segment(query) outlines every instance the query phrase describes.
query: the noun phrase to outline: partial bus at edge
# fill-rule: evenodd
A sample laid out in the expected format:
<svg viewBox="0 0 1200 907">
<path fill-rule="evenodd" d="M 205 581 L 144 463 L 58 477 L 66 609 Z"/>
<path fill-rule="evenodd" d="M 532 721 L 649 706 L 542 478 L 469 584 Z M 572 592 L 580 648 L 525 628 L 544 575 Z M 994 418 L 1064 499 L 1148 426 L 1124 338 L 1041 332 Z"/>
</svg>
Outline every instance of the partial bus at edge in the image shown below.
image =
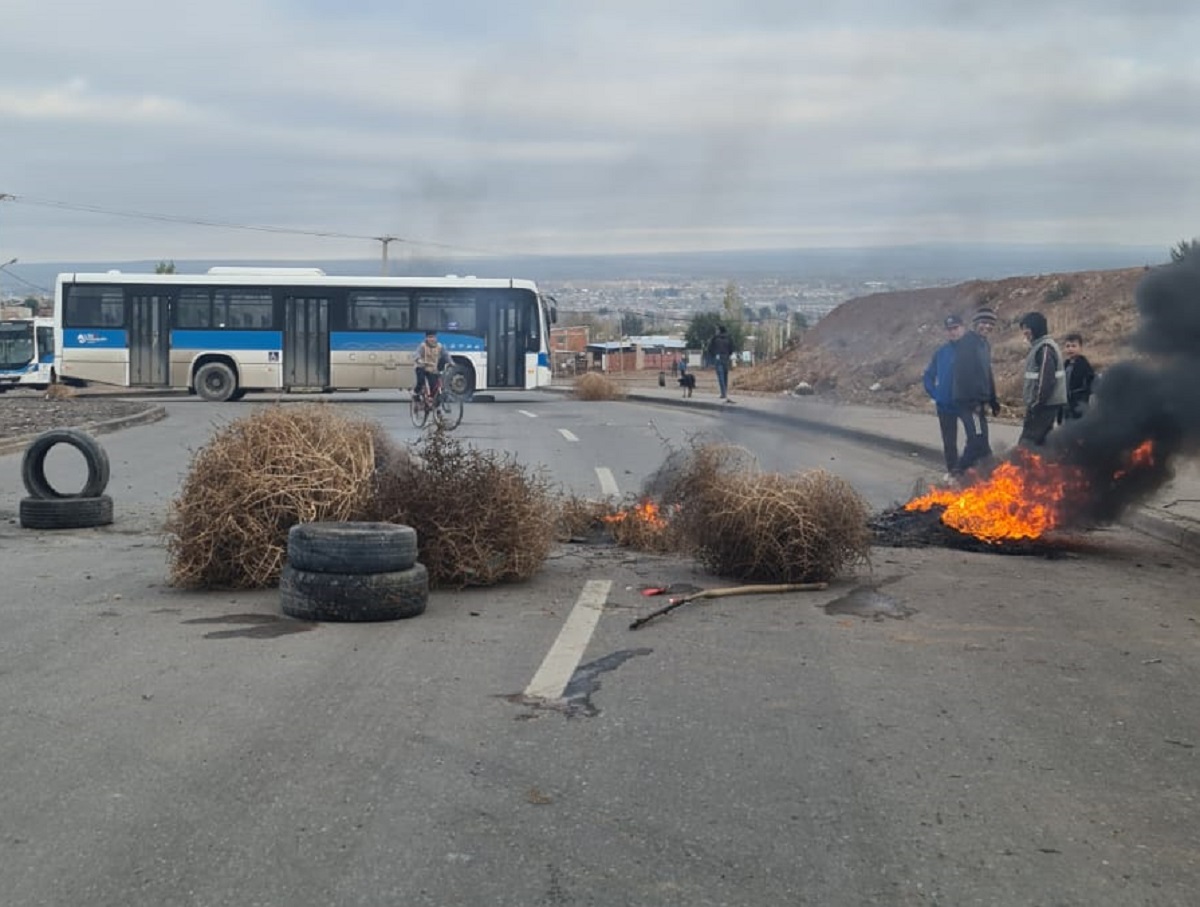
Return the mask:
<svg viewBox="0 0 1200 907">
<path fill-rule="evenodd" d="M 187 389 L 210 401 L 238 400 L 249 391 L 320 391 L 412 388 L 414 354 L 427 330 L 435 330 L 453 360 L 452 389 L 467 398 L 477 390 L 532 389 L 550 384 L 549 328 L 557 316 L 551 298 L 542 296 L 532 280 L 465 277 L 331 277 L 316 269 L 214 268 L 203 274 L 70 273 L 58 275 L 54 318 L 58 374 L 65 380 L 93 382 L 125 387 Z"/>
<path fill-rule="evenodd" d="M 44 389 L 57 381 L 55 360 L 54 321 L 48 317 L 35 316 L 27 318 L 0 321 L 0 392 L 10 388 L 22 387 L 38 389 Z"/>
</svg>

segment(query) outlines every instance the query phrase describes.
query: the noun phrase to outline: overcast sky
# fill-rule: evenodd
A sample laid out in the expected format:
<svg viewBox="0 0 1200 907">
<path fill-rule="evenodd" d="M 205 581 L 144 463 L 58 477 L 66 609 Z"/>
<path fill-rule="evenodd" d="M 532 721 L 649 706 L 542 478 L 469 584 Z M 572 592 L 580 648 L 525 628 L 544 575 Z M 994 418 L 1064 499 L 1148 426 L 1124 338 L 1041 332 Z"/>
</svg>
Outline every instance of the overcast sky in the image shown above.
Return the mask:
<svg viewBox="0 0 1200 907">
<path fill-rule="evenodd" d="M 224 257 L 369 258 L 380 252 L 371 239 L 307 237 L 114 216 L 118 212 L 409 240 L 498 253 L 572 253 L 874 245 L 948 241 L 1169 245 L 1200 233 L 1200 4 L 1151 0 L 1018 0 L 989 4 L 968 0 L 591 0 L 114 0 L 91 4 L 53 0 L 5 0 L 0 16 L 0 191 L 17 197 L 0 203 L 0 259 L 31 261 Z"/>
</svg>

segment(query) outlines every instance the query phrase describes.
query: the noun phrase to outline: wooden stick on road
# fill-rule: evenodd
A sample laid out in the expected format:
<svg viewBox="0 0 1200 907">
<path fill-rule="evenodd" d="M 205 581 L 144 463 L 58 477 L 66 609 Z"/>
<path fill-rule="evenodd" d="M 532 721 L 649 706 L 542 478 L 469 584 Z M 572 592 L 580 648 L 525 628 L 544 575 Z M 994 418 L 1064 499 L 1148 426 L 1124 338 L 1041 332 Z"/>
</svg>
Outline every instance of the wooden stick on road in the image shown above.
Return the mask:
<svg viewBox="0 0 1200 907">
<path fill-rule="evenodd" d="M 630 630 L 636 630 L 654 618 L 661 616 L 688 602 L 700 599 L 714 598 L 741 595 L 803 591 L 817 591 L 826 589 L 829 584 L 825 582 L 810 583 L 746 585 L 703 590 L 679 597 L 670 599 L 668 604 L 632 622 L 629 627 Z"/>
</svg>

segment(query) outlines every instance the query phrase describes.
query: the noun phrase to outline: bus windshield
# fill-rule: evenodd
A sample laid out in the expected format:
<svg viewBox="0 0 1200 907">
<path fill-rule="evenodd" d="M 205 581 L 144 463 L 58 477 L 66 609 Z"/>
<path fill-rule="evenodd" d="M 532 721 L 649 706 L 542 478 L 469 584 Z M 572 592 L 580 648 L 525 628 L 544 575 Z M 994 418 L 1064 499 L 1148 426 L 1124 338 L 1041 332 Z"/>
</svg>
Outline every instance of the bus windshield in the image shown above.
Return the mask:
<svg viewBox="0 0 1200 907">
<path fill-rule="evenodd" d="M 10 322 L 0 322 L 0 369 L 17 369 L 26 366 L 33 360 L 34 352 L 33 324 L 29 321 L 12 321 Z"/>
</svg>

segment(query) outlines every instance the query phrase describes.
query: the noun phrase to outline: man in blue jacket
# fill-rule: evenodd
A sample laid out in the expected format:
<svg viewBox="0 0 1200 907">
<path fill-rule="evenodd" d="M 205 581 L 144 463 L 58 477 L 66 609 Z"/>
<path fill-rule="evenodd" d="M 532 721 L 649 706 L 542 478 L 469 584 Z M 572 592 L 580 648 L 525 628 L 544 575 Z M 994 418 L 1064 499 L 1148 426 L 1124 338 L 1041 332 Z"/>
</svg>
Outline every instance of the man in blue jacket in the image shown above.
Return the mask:
<svg viewBox="0 0 1200 907">
<path fill-rule="evenodd" d="M 958 475 L 958 422 L 960 417 L 953 395 L 953 380 L 956 343 L 962 338 L 965 328 L 962 319 L 955 314 L 944 318 L 944 326 L 948 339 L 935 352 L 923 375 L 924 388 L 934 402 L 942 439 L 947 472 L 946 481 Z"/>
</svg>

